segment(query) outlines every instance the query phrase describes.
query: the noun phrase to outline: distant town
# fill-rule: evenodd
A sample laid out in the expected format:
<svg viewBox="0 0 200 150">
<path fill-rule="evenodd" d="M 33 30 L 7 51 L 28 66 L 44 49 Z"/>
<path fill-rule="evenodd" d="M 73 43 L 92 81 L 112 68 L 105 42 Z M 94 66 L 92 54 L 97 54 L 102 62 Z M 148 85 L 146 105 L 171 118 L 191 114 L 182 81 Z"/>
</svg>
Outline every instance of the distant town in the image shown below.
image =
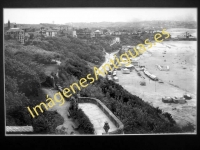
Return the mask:
<svg viewBox="0 0 200 150">
<path fill-rule="evenodd" d="M 164 28 L 187 28 L 188 26 L 191 28 L 196 28 L 196 26 L 194 22 L 159 22 L 148 22 L 147 26 L 147 22 L 133 23 L 128 23 L 124 24 L 120 23 L 116 23 L 115 26 L 111 23 L 97 23 L 89 23 L 91 24 L 85 23 L 75 23 L 67 25 L 49 24 L 45 23 L 41 23 L 37 25 L 32 25 L 12 23 L 8 20 L 8 23 L 4 25 L 4 30 L 5 38 L 8 39 L 15 39 L 21 43 L 21 44 L 25 44 L 27 42 L 31 39 L 37 39 L 37 37 L 41 37 L 41 36 L 45 37 L 64 36 L 70 36 L 81 39 L 83 41 L 88 43 L 88 39 L 99 38 L 107 36 L 111 36 L 113 37 L 111 41 L 109 41 L 111 45 L 117 42 L 120 43 L 120 36 L 134 36 L 138 37 L 143 38 L 143 36 L 147 34 L 151 38 L 153 38 L 154 33 L 159 32 Z M 176 40 L 181 39 L 196 40 L 196 38 L 192 36 L 188 33 L 187 32 L 184 34 L 180 35 L 173 39 Z M 86 24 L 87 25 L 91 28 L 85 28 Z M 110 26 L 108 28 L 104 27 L 106 25 Z M 102 26 L 102 27 L 98 28 L 95 26 Z M 119 24 L 118 28 L 114 27 Z M 144 27 L 139 27 L 139 25 L 141 25 Z M 134 24 L 135 28 L 132 27 Z M 82 28 L 78 27 L 81 26 Z M 156 27 L 151 27 L 154 26 Z"/>
</svg>

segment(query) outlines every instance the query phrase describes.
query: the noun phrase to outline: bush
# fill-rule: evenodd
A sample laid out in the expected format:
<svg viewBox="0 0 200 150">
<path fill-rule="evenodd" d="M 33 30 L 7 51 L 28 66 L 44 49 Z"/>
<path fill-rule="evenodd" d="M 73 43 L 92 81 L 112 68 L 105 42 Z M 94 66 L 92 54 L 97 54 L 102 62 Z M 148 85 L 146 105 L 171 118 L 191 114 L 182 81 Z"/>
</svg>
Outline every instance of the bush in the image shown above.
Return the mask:
<svg viewBox="0 0 200 150">
<path fill-rule="evenodd" d="M 50 111 L 46 111 L 42 114 L 41 114 L 37 117 L 33 119 L 33 123 L 32 124 L 34 132 L 35 133 L 42 133 L 47 134 L 52 133 L 56 133 L 56 127 L 64 123 L 64 120 L 62 116 L 56 112 Z"/>
<path fill-rule="evenodd" d="M 189 123 L 188 124 L 184 126 L 181 128 L 182 132 L 194 132 L 195 128 L 193 124 Z"/>
<path fill-rule="evenodd" d="M 78 111 L 74 110 L 71 111 L 71 115 L 75 120 L 76 118 L 79 124 L 79 129 L 84 131 L 85 134 L 94 134 L 94 129 L 93 125 L 90 121 L 89 119 L 81 109 L 76 110 Z"/>
</svg>

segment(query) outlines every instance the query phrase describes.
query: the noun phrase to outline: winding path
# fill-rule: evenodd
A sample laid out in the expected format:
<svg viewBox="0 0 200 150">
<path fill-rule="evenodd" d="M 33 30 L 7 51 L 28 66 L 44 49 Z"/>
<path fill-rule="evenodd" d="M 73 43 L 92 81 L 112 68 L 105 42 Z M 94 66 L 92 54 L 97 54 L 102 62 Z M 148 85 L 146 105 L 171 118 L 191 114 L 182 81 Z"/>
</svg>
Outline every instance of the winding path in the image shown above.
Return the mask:
<svg viewBox="0 0 200 150">
<path fill-rule="evenodd" d="M 113 52 L 109 54 L 110 53 L 104 52 L 106 53 L 105 57 L 105 61 L 99 68 L 100 71 L 104 72 L 104 69 L 102 68 L 105 64 L 110 62 L 110 59 L 113 59 L 114 61 L 114 55 L 118 53 L 120 51 L 118 50 L 114 52 Z M 108 69 L 109 69 L 109 67 L 105 67 Z M 103 77 L 105 77 L 104 75 Z M 100 73 L 100 75 L 101 75 L 101 74 Z"/>
<path fill-rule="evenodd" d="M 56 102 L 55 103 L 56 105 L 51 108 L 48 109 L 48 111 L 56 111 L 64 118 L 64 122 L 63 124 L 58 126 L 56 129 L 58 129 L 58 130 L 62 128 L 63 127 L 67 128 L 65 130 L 65 131 L 68 135 L 69 134 L 72 132 L 76 133 L 74 134 L 79 134 L 78 132 L 73 129 L 73 127 L 77 127 L 76 126 L 72 119 L 67 116 L 70 105 L 70 102 L 69 101 L 65 101 L 65 102 L 61 107 L 60 104 L 62 103 Z M 42 89 L 46 94 L 53 99 L 55 93 L 59 92 L 58 91 L 53 89 L 47 88 L 42 88 Z"/>
</svg>

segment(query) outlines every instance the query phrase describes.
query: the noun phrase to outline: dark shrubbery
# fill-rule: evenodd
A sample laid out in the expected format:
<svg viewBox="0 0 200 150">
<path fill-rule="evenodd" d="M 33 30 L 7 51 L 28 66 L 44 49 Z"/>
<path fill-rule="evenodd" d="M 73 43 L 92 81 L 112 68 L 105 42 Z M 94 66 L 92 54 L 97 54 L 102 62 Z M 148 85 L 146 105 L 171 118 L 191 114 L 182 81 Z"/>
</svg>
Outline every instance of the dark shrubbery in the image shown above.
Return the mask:
<svg viewBox="0 0 200 150">
<path fill-rule="evenodd" d="M 90 121 L 89 119 L 81 109 L 77 109 L 79 110 L 73 110 L 69 111 L 71 112 L 71 115 L 73 119 L 77 119 L 77 120 L 79 124 L 79 129 L 84 131 L 85 134 L 94 134 L 94 129 L 93 125 Z"/>
<path fill-rule="evenodd" d="M 40 133 L 46 134 L 55 133 L 55 131 L 56 127 L 62 124 L 63 124 L 64 120 L 62 116 L 56 112 L 54 111 L 45 111 L 44 113 L 39 115 L 38 117 L 34 118 L 33 117 L 33 122 L 32 124 L 34 132 L 34 133 L 38 133 L 42 134 Z"/>
<path fill-rule="evenodd" d="M 193 124 L 189 123 L 188 124 L 184 126 L 181 128 L 182 132 L 194 132 L 195 128 Z"/>
<path fill-rule="evenodd" d="M 49 37 L 45 38 L 42 40 L 36 40 L 32 43 L 36 46 L 48 51 L 52 51 L 57 52 L 66 56 L 70 52 L 74 54 L 80 58 L 84 60 L 92 62 L 95 61 L 91 58 L 96 56 L 97 60 L 104 61 L 105 58 L 104 57 L 101 51 L 103 50 L 95 46 L 91 47 L 90 45 L 84 43 L 80 40 L 76 38 L 70 37 L 71 36 L 67 37 L 63 36 L 65 37 Z M 70 58 L 69 56 L 68 58 Z"/>
</svg>

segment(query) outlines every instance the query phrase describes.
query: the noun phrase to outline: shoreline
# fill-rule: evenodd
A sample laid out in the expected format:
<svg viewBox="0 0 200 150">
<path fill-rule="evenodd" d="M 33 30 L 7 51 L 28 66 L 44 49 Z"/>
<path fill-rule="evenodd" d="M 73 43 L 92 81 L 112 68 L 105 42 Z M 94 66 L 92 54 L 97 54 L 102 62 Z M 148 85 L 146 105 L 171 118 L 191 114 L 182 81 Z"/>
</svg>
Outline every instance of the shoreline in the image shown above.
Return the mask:
<svg viewBox="0 0 200 150">
<path fill-rule="evenodd" d="M 120 84 L 125 89 L 131 93 L 131 94 L 136 95 L 143 99 L 146 102 L 151 103 L 154 107 L 158 107 L 164 111 L 170 113 L 177 123 L 181 125 L 186 124 L 189 122 L 196 127 L 196 91 L 195 84 L 197 80 L 195 75 L 196 71 L 195 69 L 196 67 L 195 63 L 193 64 L 184 62 L 185 58 L 190 59 L 195 56 L 195 52 L 193 52 L 194 48 L 191 48 L 195 45 L 189 46 L 186 44 L 184 46 L 182 42 L 175 43 L 174 41 L 167 42 L 165 41 L 162 43 L 156 44 L 156 46 L 149 49 L 142 55 L 138 60 L 142 66 L 143 65 L 152 73 L 156 75 L 160 79 L 164 81 L 164 83 L 157 83 L 151 80 L 147 77 L 141 72 L 141 74 L 146 78 L 143 80 L 137 74 L 134 69 L 130 74 L 124 74 L 120 71 L 117 70 L 117 77 L 119 78 L 119 82 L 116 83 Z M 178 96 L 183 96 L 186 92 L 192 95 L 192 99 L 187 101 L 187 103 L 183 104 L 167 104 L 162 102 L 162 97 L 167 96 L 173 97 L 175 96 L 180 97 Z M 169 65 L 170 67 L 170 71 L 161 71 L 156 68 L 154 64 L 159 64 L 164 66 Z M 144 81 L 148 84 L 146 86 L 142 86 L 138 83 L 141 81 Z M 178 63 L 173 63 L 174 59 L 178 59 Z M 151 52 L 152 55 L 143 55 Z M 182 66 L 186 66 L 187 69 L 183 69 Z M 162 55 L 165 50 L 166 54 Z M 191 67 L 194 71 L 190 71 Z M 189 43 L 190 44 L 194 43 Z"/>
</svg>

